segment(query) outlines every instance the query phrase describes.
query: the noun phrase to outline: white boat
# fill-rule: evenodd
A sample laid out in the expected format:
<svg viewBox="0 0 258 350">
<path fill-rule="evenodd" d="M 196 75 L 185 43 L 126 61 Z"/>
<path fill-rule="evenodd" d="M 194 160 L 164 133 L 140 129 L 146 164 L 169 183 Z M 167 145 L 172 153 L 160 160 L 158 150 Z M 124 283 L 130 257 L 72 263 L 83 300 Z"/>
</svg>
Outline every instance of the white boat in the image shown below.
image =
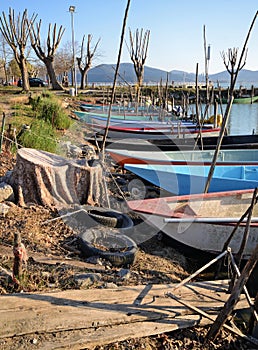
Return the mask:
<svg viewBox="0 0 258 350">
<path fill-rule="evenodd" d="M 228 191 L 224 192 L 192 195 L 128 201 L 129 208 L 140 216 L 143 220 L 157 229 L 157 233 L 161 231 L 181 245 L 207 252 L 218 254 L 222 252 L 224 245 L 240 218 L 250 206 L 253 194 L 253 190 L 243 190 L 239 191 Z M 251 253 L 258 243 L 258 208 L 256 205 L 254 209 L 248 238 L 243 257 L 246 259 L 250 257 Z M 237 229 L 232 239 L 228 245 L 231 249 L 233 254 L 237 253 L 240 247 L 246 224 L 246 220 Z"/>
</svg>

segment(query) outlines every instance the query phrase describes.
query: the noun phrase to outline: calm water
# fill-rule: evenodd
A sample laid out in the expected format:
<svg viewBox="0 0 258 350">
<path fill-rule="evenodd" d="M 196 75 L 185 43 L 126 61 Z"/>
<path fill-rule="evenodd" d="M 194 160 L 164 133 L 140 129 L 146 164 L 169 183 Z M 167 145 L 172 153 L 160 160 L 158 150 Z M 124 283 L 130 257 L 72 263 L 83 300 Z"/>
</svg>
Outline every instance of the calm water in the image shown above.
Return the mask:
<svg viewBox="0 0 258 350">
<path fill-rule="evenodd" d="M 255 103 L 251 104 L 233 104 L 232 107 L 228 124 L 228 130 L 229 134 L 233 135 L 244 134 L 250 134 L 254 133 L 258 133 L 258 103 Z"/>
<path fill-rule="evenodd" d="M 227 127 L 229 135 L 237 135 L 250 134 L 254 133 L 258 134 L 258 103 L 251 104 L 232 104 L 232 107 Z M 210 111 L 209 115 L 214 115 L 214 108 L 212 107 Z M 222 104 L 223 111 L 223 115 L 227 105 Z M 220 106 L 218 108 L 218 113 L 221 114 Z M 204 106 L 203 109 L 204 111 Z"/>
</svg>

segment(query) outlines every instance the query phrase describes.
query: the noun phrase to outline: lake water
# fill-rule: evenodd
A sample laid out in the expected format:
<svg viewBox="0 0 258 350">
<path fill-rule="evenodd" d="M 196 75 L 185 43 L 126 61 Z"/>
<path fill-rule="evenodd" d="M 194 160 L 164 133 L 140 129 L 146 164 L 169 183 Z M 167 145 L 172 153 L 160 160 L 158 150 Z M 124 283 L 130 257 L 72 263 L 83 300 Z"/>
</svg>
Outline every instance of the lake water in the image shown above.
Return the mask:
<svg viewBox="0 0 258 350">
<path fill-rule="evenodd" d="M 247 134 L 258 133 L 258 103 L 254 103 L 252 104 L 232 104 L 230 115 L 227 127 L 229 135 L 242 135 Z M 222 106 L 223 112 L 223 116 L 226 108 L 226 104 L 223 104 Z M 213 115 L 214 111 L 213 106 L 210 111 L 209 115 Z M 220 107 L 218 107 L 218 114 L 221 114 Z M 204 111 L 204 106 L 203 109 Z"/>
<path fill-rule="evenodd" d="M 230 135 L 247 134 L 258 133 L 258 103 L 255 103 L 251 104 L 233 104 L 232 107 L 227 128 Z"/>
</svg>

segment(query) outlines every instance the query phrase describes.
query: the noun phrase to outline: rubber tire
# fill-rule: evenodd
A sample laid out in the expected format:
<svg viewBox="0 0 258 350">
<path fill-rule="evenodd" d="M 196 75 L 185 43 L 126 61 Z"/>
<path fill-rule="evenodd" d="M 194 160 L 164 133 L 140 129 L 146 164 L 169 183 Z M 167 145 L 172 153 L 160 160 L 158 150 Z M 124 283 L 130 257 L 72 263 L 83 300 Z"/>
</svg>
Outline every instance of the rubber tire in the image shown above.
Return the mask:
<svg viewBox="0 0 258 350">
<path fill-rule="evenodd" d="M 84 206 L 85 210 L 87 210 L 90 217 L 98 223 L 102 225 L 114 228 L 124 229 L 123 230 L 131 228 L 135 225 L 134 224 L 131 218 L 127 215 L 118 211 L 107 209 L 108 208 L 89 206 Z"/>
<path fill-rule="evenodd" d="M 101 212 L 97 210 L 91 210 L 93 211 L 89 211 L 88 214 L 89 216 L 100 224 L 105 225 L 103 226 L 113 227 L 113 228 L 117 227 L 119 218 L 121 220 L 120 216 L 122 215 L 118 214 L 116 217 L 116 215 L 112 215 L 112 212 L 107 211 L 105 212 Z"/>
<path fill-rule="evenodd" d="M 98 236 L 98 232 L 89 229 L 78 237 L 79 246 L 81 251 L 85 257 L 98 256 L 111 262 L 113 266 L 120 266 L 131 265 L 135 261 L 136 255 L 138 249 L 136 243 L 130 238 L 123 234 L 117 234 L 110 232 L 107 236 L 114 239 L 121 241 L 124 245 L 123 249 L 126 248 L 126 251 L 116 251 L 118 252 L 105 251 L 95 247 L 92 243 L 93 239 L 94 239 Z M 103 235 L 99 231 L 99 236 Z"/>
</svg>

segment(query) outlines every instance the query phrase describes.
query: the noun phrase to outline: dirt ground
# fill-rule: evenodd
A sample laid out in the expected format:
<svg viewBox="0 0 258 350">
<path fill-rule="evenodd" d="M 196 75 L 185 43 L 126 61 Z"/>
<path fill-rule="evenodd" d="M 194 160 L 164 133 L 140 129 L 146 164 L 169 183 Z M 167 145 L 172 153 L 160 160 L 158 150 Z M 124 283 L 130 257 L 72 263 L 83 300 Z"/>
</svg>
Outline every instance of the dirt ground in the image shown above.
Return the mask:
<svg viewBox="0 0 258 350">
<path fill-rule="evenodd" d="M 189 275 L 198 265 L 194 259 L 188 259 L 171 247 L 166 245 L 155 236 L 140 244 L 135 261 L 132 266 L 125 266 L 130 272 L 129 277 L 125 279 L 121 278 L 117 272 L 122 268 L 114 267 L 106 261 L 100 259 L 92 260 L 85 265 L 85 261 L 79 249 L 77 236 L 74 231 L 61 220 L 47 221 L 59 216 L 58 213 L 37 205 L 32 205 L 28 207 L 19 207 L 13 203 L 7 202 L 10 207 L 9 212 L 0 218 L 0 294 L 4 294 L 16 292 L 34 292 L 85 288 L 77 283 L 74 276 L 78 273 L 96 271 L 101 274 L 101 278 L 86 288 L 104 288 L 114 285 L 120 286 L 125 285 L 133 285 L 151 283 L 170 283 L 177 282 Z M 203 349 L 203 342 L 208 328 L 195 327 L 190 329 L 182 330 L 150 337 L 128 340 L 103 346 L 95 347 L 95 350 L 122 349 Z M 13 262 L 12 247 L 15 232 L 19 232 L 26 249 L 28 257 L 27 264 L 23 266 L 23 279 L 18 285 L 5 277 L 12 274 Z M 208 349 L 251 349 L 249 344 L 239 340 L 228 333 L 221 331 L 215 342 L 209 345 Z M 16 349 L 19 344 L 28 344 L 28 350 L 32 345 L 33 335 L 15 339 L 0 339 L 0 348 L 7 349 Z M 11 170 L 15 163 L 15 157 L 3 151 L 0 155 L 0 176 L 4 175 L 7 170 Z"/>
</svg>

